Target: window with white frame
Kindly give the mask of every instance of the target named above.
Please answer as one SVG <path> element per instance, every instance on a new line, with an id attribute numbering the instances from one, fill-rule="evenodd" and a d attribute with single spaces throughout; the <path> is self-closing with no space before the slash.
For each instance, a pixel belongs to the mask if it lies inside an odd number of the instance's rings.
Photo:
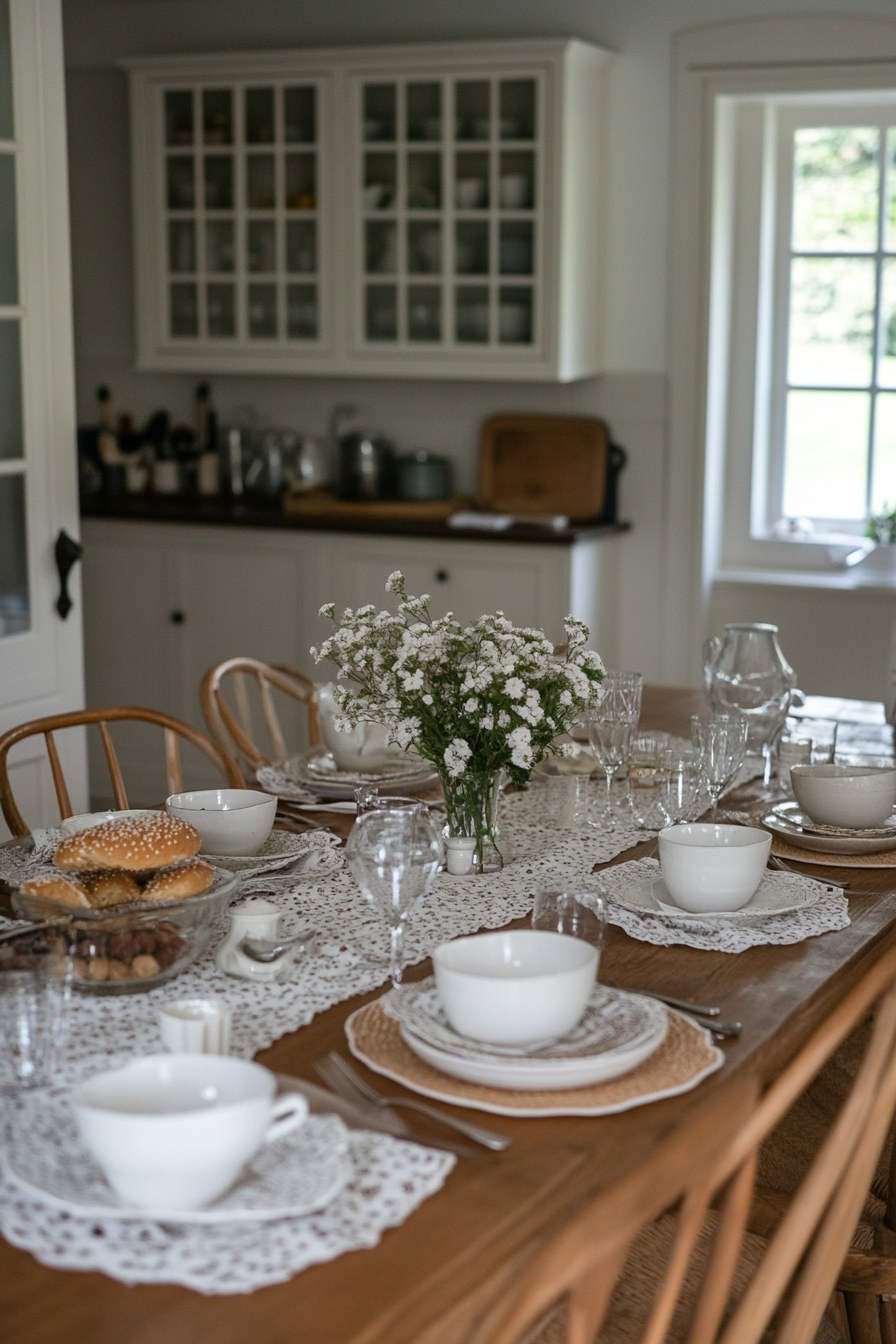
<path id="1" fill-rule="evenodd" d="M 863 527 L 869 516 L 896 508 L 896 106 L 771 107 L 776 126 L 775 279 L 768 477 L 768 521 L 805 529 L 807 519 L 817 532 L 849 532 Z"/>
<path id="2" fill-rule="evenodd" d="M 708 479 L 717 460 L 717 494 L 709 493 L 706 518 L 714 569 L 836 567 L 867 530 L 871 516 L 896 510 L 896 89 L 830 93 L 721 96 L 716 104 L 707 420 Z"/>

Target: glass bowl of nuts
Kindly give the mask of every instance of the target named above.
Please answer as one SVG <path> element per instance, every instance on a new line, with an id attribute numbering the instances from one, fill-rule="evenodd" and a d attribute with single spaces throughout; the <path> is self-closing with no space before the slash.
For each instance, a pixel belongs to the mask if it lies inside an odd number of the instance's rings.
<path id="1" fill-rule="evenodd" d="M 199 894 L 172 900 L 133 901 L 96 908 L 72 908 L 71 904 L 21 890 L 13 891 L 13 906 L 19 918 L 67 927 L 74 941 L 74 988 L 82 993 L 105 995 L 147 991 L 173 978 L 207 952 L 220 920 L 238 891 L 239 875 L 216 867 L 211 885 Z"/>

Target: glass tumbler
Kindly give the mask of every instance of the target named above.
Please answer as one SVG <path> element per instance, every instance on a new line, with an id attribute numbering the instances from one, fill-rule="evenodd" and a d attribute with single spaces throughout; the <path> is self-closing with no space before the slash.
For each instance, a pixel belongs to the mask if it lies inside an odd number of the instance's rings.
<path id="1" fill-rule="evenodd" d="M 74 964 L 73 942 L 65 928 L 52 928 L 38 935 L 26 935 L 0 944 L 0 1094 L 51 1083 L 63 1059 L 67 1045 Z"/>
<path id="2" fill-rule="evenodd" d="M 662 755 L 666 739 L 658 734 L 639 734 L 633 739 L 629 760 L 629 798 L 633 818 L 638 829 L 661 830 L 667 823 L 660 807 L 662 776 Z"/>
<path id="3" fill-rule="evenodd" d="M 671 825 L 692 821 L 698 812 L 701 783 L 699 765 L 692 751 L 675 747 L 664 750 L 661 758 L 660 791 L 659 805 L 665 824 Z"/>
<path id="4" fill-rule="evenodd" d="M 567 890 L 540 890 L 536 896 L 531 919 L 533 929 L 554 932 L 582 939 L 596 947 L 598 954 L 598 962 L 594 978 L 599 978 L 600 956 L 604 941 L 606 926 L 606 904 L 604 896 L 599 890 L 573 889 Z"/>

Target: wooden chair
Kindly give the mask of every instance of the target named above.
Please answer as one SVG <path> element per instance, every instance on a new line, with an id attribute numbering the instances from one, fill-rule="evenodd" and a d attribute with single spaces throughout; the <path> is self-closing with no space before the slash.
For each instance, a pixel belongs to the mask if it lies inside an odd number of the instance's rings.
<path id="1" fill-rule="evenodd" d="M 564 1339 L 566 1344 L 590 1344 L 597 1337 L 656 1344 L 672 1339 L 698 1344 L 754 1344 L 766 1335 L 787 1344 L 808 1344 L 815 1335 L 832 1294 L 896 1104 L 896 950 L 889 951 L 872 967 L 760 1099 L 745 1105 L 743 1096 L 722 1093 L 720 1103 L 677 1131 L 632 1175 L 596 1197 L 571 1219 L 548 1234 L 534 1253 L 519 1258 L 480 1314 L 479 1326 L 465 1335 L 470 1344 L 521 1344 L 521 1340 Z M 748 1239 L 759 1240 L 748 1232 L 759 1147 L 839 1046 L 871 1009 L 877 1009 L 869 1044 L 849 1095 L 801 1183 L 736 1292 L 731 1286 L 744 1277 L 743 1253 Z M 674 1209 L 674 1233 L 638 1330 L 613 1334 L 613 1313 L 627 1274 L 638 1273 L 639 1239 Z M 702 1255 L 702 1272 L 694 1272 Z"/>
<path id="2" fill-rule="evenodd" d="M 129 805 L 124 783 L 108 724 L 117 721 L 137 721 L 157 725 L 164 730 L 166 766 L 169 793 L 181 792 L 183 788 L 179 739 L 189 742 L 207 757 L 218 769 L 230 787 L 244 787 L 244 780 L 236 763 L 229 754 L 192 725 L 164 713 L 146 708 L 117 706 L 102 709 L 82 710 L 31 721 L 10 730 L 0 737 L 0 807 L 13 836 L 28 835 L 29 829 L 16 805 L 11 788 L 7 763 L 10 749 L 25 738 L 40 735 L 44 737 L 60 813 L 62 820 L 72 815 L 72 808 L 54 737 L 56 731 L 72 727 L 98 724 L 113 790 L 116 810 L 126 810 Z"/>
<path id="3" fill-rule="evenodd" d="M 320 740 L 318 720 L 316 684 L 306 674 L 285 665 L 272 666 L 249 657 L 233 657 L 210 668 L 203 678 L 200 690 L 200 704 L 209 732 L 224 751 L 235 752 L 252 777 L 257 767 L 283 760 L 290 754 L 271 691 L 278 691 L 306 706 L 308 714 L 308 732 L 310 745 L 316 745 Z M 265 751 L 256 741 L 248 685 L 249 680 L 256 683 L 264 726 L 269 740 Z M 236 713 L 225 698 L 223 683 L 231 679 Z"/>

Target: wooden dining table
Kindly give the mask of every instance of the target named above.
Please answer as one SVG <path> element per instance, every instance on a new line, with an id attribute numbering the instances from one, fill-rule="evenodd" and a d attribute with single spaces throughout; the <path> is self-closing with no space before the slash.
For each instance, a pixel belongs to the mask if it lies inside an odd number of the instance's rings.
<path id="1" fill-rule="evenodd" d="M 0 1340 L 20 1344 L 410 1344 L 464 1344 L 483 1305 L 512 1276 L 544 1229 L 627 1175 L 662 1145 L 680 1141 L 683 1127 L 705 1120 L 711 1109 L 767 1085 L 835 1005 L 896 939 L 896 869 L 820 868 L 805 864 L 806 873 L 849 879 L 849 927 L 788 946 L 759 946 L 736 955 L 638 942 L 616 927 L 609 928 L 600 973 L 605 982 L 720 1006 L 724 1018 L 742 1021 L 742 1034 L 724 1043 L 725 1066 L 689 1093 L 604 1118 L 482 1119 L 513 1140 L 507 1151 L 460 1159 L 441 1189 L 371 1249 L 359 1250 L 306 1270 L 288 1282 L 245 1295 L 207 1296 L 176 1286 L 126 1286 L 94 1272 L 64 1272 L 42 1266 L 33 1256 L 0 1241 Z M 314 1081 L 314 1063 L 330 1050 L 346 1051 L 344 1024 L 350 1013 L 382 992 L 378 990 L 338 1004 L 257 1056 L 275 1071 Z M 703 708 L 703 696 L 692 690 L 646 687 L 640 726 L 687 735 L 690 714 Z M 618 857 L 617 862 L 657 852 L 652 839 Z M 731 805 L 760 800 L 761 787 L 750 784 Z M 402 1089 L 357 1065 L 362 1074 L 389 1093 Z M 411 979 L 429 973 L 428 962 L 409 971 Z"/>

